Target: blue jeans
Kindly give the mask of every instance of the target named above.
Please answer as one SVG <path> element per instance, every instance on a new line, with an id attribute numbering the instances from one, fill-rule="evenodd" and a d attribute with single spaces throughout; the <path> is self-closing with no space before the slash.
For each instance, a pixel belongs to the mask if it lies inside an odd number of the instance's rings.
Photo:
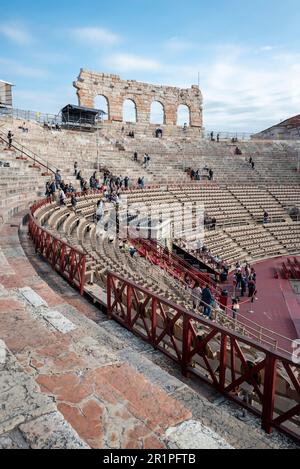
<path id="1" fill-rule="evenodd" d="M 204 315 L 209 317 L 210 319 L 211 315 L 211 306 L 204 305 Z"/>

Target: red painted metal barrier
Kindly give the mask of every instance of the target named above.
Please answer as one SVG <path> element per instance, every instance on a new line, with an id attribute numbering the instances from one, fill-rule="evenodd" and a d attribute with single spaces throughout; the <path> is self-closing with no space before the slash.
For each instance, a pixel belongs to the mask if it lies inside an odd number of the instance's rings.
<path id="1" fill-rule="evenodd" d="M 188 274 L 190 279 L 190 286 L 193 286 L 194 282 L 198 282 L 203 288 L 207 284 L 209 284 L 214 294 L 218 296 L 220 292 L 216 287 L 215 281 L 211 280 L 209 275 L 192 268 L 189 264 L 178 256 L 172 253 L 166 248 L 155 241 L 141 238 L 137 238 L 130 241 L 138 248 L 140 254 L 149 259 L 154 263 L 158 265 L 172 276 L 184 283 L 185 274 Z"/>
<path id="2" fill-rule="evenodd" d="M 194 375 L 216 388 L 219 392 L 261 418 L 263 429 L 270 434 L 274 427 L 300 442 L 300 366 L 293 362 L 291 356 L 281 354 L 251 339 L 229 330 L 154 294 L 148 290 L 133 283 L 118 275 L 109 272 L 107 282 L 107 301 L 109 318 L 116 320 L 129 330 L 139 336 L 179 364 L 184 375 Z"/>
<path id="3" fill-rule="evenodd" d="M 43 206 L 51 203 L 51 199 L 45 199 L 30 208 L 31 211 L 29 221 L 29 233 L 35 245 L 36 252 L 39 252 L 51 265 L 53 269 L 57 271 L 68 280 L 70 284 L 77 287 L 80 291 L 81 296 L 84 292 L 84 288 L 86 265 L 86 257 L 85 253 L 75 248 L 40 226 L 34 216 L 35 212 Z"/>

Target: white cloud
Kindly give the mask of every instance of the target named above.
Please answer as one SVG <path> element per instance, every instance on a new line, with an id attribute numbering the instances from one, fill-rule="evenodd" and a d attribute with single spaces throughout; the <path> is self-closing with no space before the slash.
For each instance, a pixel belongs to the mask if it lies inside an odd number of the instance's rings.
<path id="1" fill-rule="evenodd" d="M 171 37 L 165 44 L 166 49 L 171 52 L 178 53 L 180 53 L 191 49 L 195 46 L 192 42 L 182 39 L 178 37 Z"/>
<path id="2" fill-rule="evenodd" d="M 8 59 L 0 58 L 0 63 L 3 67 L 7 76 L 9 75 L 25 77 L 26 78 L 44 78 L 48 76 L 48 72 L 45 70 L 20 63 L 21 62 Z"/>
<path id="3" fill-rule="evenodd" d="M 239 131 L 254 131 L 263 129 L 300 112 L 300 55 L 292 52 L 277 54 L 271 51 L 267 58 L 256 55 L 254 48 L 243 49 L 238 46 L 236 50 L 225 46 L 223 54 L 221 48 L 201 62 L 195 61 L 192 65 L 186 64 L 173 64 L 165 67 L 158 75 L 158 82 L 165 83 L 175 86 L 188 87 L 197 82 L 197 72 L 200 71 L 200 88 L 203 94 L 204 124 L 206 128 L 217 130 Z"/>
<path id="4" fill-rule="evenodd" d="M 121 54 L 116 54 L 110 57 L 105 60 L 105 66 L 115 70 L 119 72 L 123 72 L 134 71 L 134 72 L 141 71 L 160 71 L 163 67 L 159 62 L 152 59 L 147 58 L 129 54 L 125 54 L 119 53 Z"/>
<path id="5" fill-rule="evenodd" d="M 23 26 L 16 24 L 9 24 L 5 25 L 1 25 L 0 28 L 0 34 L 7 38 L 8 39 L 16 43 L 21 45 L 25 45 L 29 44 L 33 41 L 33 37 L 30 32 L 26 30 Z"/>
<path id="6" fill-rule="evenodd" d="M 260 50 L 264 52 L 264 51 L 267 52 L 274 50 L 274 47 L 272 46 L 267 45 L 260 48 Z"/>
<path id="7" fill-rule="evenodd" d="M 79 28 L 75 28 L 71 30 L 72 36 L 79 41 L 83 41 L 96 46 L 104 45 L 108 45 L 112 46 L 121 42 L 121 38 L 116 34 L 106 29 L 97 27 L 81 27 Z"/>
<path id="8" fill-rule="evenodd" d="M 71 87 L 55 87 L 55 89 L 52 88 L 47 91 L 32 91 L 20 89 L 18 86 L 14 90 L 14 98 L 15 106 L 21 109 L 28 109 L 41 112 L 52 114 L 58 114 L 61 108 L 68 103 L 76 103 L 74 92 Z"/>

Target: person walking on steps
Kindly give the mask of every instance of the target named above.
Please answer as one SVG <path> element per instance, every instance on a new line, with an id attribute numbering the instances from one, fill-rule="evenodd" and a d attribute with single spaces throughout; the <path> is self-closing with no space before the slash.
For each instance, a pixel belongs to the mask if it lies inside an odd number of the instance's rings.
<path id="1" fill-rule="evenodd" d="M 11 149 L 13 136 L 14 136 L 10 130 L 7 135 L 8 143 L 8 148 Z"/>

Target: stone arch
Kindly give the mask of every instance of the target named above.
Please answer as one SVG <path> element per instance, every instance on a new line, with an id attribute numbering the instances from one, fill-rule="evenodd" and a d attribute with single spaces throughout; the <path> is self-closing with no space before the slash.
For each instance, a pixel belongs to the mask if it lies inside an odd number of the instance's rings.
<path id="1" fill-rule="evenodd" d="M 108 98 L 104 95 L 97 95 L 94 100 L 94 108 L 100 110 L 104 111 L 106 113 L 102 116 L 102 120 L 109 120 L 110 118 L 110 107 Z"/>
<path id="2" fill-rule="evenodd" d="M 179 126 L 183 126 L 184 124 L 188 124 L 186 125 L 189 126 L 191 125 L 191 111 L 190 107 L 186 104 L 179 104 L 177 110 L 177 125 Z"/>
<path id="3" fill-rule="evenodd" d="M 123 105 L 123 122 L 129 122 L 136 123 L 137 121 L 137 108 L 136 103 L 132 98 L 128 98 L 124 100 Z"/>
<path id="4" fill-rule="evenodd" d="M 164 125 L 166 122 L 166 117 L 165 108 L 164 104 L 157 100 L 155 100 L 151 103 L 150 112 L 150 123 L 153 124 L 160 125 Z"/>

